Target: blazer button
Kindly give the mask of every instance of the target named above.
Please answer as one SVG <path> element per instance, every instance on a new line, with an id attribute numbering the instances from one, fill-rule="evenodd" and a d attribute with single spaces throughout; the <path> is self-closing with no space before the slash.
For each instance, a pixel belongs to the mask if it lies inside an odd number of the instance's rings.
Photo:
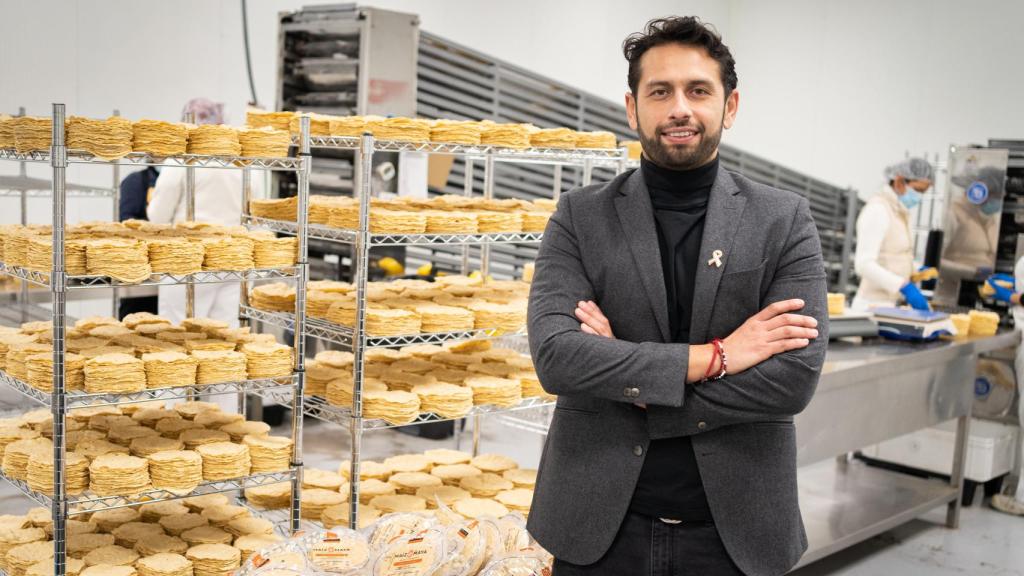
<path id="1" fill-rule="evenodd" d="M 701 421 L 699 423 L 698 421 L 697 427 L 699 430 L 703 430 L 706 429 L 707 425 L 706 422 L 702 421 Z"/>
<path id="2" fill-rule="evenodd" d="M 637 388 L 632 388 L 630 391 L 631 397 L 636 398 L 640 396 L 640 390 Z"/>
<path id="3" fill-rule="evenodd" d="M 633 452 L 635 456 L 642 456 L 643 452 L 643 448 L 641 445 L 637 445 L 633 447 Z"/>
<path id="4" fill-rule="evenodd" d="M 625 397 L 631 397 L 631 389 L 627 387 L 628 388 L 625 388 L 623 392 Z"/>

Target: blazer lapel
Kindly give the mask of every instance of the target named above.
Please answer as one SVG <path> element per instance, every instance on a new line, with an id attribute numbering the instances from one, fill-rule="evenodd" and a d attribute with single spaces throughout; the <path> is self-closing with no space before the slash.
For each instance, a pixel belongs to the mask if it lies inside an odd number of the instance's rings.
<path id="1" fill-rule="evenodd" d="M 622 228 L 631 251 L 639 274 L 640 280 L 653 311 L 664 342 L 671 342 L 671 337 L 668 318 L 667 300 L 659 246 L 651 201 L 640 170 L 636 170 L 623 183 L 620 189 L 620 195 L 615 198 L 615 205 Z"/>
<path id="2" fill-rule="evenodd" d="M 690 334 L 691 343 L 699 344 L 705 342 L 718 287 L 729 257 L 734 249 L 733 244 L 746 200 L 730 175 L 725 169 L 720 167 L 714 184 L 711 191 L 706 215 L 696 276 Z M 721 251 L 721 256 L 717 259 L 722 265 L 715 265 L 715 251 Z"/>

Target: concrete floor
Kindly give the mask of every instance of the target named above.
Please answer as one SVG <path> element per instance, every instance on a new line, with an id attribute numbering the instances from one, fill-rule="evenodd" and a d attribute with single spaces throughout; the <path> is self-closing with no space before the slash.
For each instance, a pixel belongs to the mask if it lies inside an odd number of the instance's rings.
<path id="1" fill-rule="evenodd" d="M 953 531 L 943 527 L 945 507 L 795 572 L 793 576 L 898 576 L 935 575 L 1024 576 L 1024 518 L 1011 517 L 991 510 L 986 500 L 981 506 L 979 497 L 972 507 L 962 509 L 961 529 Z M 306 423 L 304 459 L 307 466 L 336 470 L 339 463 L 348 458 L 349 435 L 346 429 L 309 419 Z M 514 458 L 524 467 L 536 467 L 542 445 L 541 436 L 497 424 L 482 426 L 480 452 L 500 452 Z M 366 459 L 379 459 L 399 453 L 417 452 L 431 448 L 456 448 L 456 439 L 430 440 L 408 435 L 392 430 L 365 432 L 363 449 Z M 0 485 L 0 512 L 11 514 L 23 512 L 31 506 L 30 502 L 8 484 Z M 460 434 L 461 449 L 470 450 L 472 441 L 471 428 Z M 286 428 L 282 426 L 276 433 L 287 434 Z"/>

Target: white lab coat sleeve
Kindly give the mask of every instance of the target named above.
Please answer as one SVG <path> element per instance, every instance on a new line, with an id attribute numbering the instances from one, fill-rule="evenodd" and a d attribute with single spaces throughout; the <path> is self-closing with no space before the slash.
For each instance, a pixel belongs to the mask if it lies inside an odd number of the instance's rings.
<path id="1" fill-rule="evenodd" d="M 884 206 L 869 203 L 862 210 L 858 217 L 856 226 L 857 242 L 855 258 L 855 270 L 862 280 L 868 280 L 893 294 L 897 293 L 908 280 L 886 269 L 878 263 L 878 258 L 886 232 L 891 222 L 890 217 Z"/>
<path id="2" fill-rule="evenodd" d="M 147 217 L 149 221 L 156 223 L 173 223 L 176 211 L 184 196 L 184 169 L 176 168 L 163 168 L 156 181 L 152 197 L 147 207 Z"/>
<path id="3" fill-rule="evenodd" d="M 1020 293 L 1024 292 L 1024 256 L 1016 262 L 1014 269 L 1014 292 Z M 1011 306 L 1011 310 L 1016 330 L 1024 330 L 1024 304 L 1015 306 Z M 1019 384 L 1024 384 L 1019 378 L 1018 380 Z M 1020 348 L 1024 348 L 1023 344 Z"/>
<path id="4" fill-rule="evenodd" d="M 1015 372 L 1018 395 L 1018 417 L 1020 422 L 1024 422 L 1024 344 L 1018 346 L 1015 356 Z M 1017 446 L 1019 451 L 1011 475 L 1017 476 L 1018 482 L 1014 496 L 1018 502 L 1024 503 L 1024 471 L 1024 442 L 1018 441 Z M 1015 284 L 1014 288 L 1016 292 L 1024 292 L 1024 256 L 1016 262 L 1014 269 Z M 1012 311 L 1016 329 L 1020 330 L 1024 329 L 1024 305 L 1012 306 Z"/>

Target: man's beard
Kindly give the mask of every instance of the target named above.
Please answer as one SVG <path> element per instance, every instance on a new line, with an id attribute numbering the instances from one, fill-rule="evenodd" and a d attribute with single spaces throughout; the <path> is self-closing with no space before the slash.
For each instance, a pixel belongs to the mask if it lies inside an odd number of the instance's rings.
<path id="1" fill-rule="evenodd" d="M 722 130 L 721 124 L 715 132 L 707 132 L 703 126 L 677 123 L 670 123 L 656 128 L 654 135 L 648 136 L 639 122 L 639 114 L 637 114 L 637 132 L 641 142 L 644 156 L 655 164 L 664 168 L 675 170 L 687 170 L 699 167 L 712 161 L 721 140 Z M 665 144 L 660 138 L 660 133 L 674 128 L 686 128 L 694 131 L 698 134 L 699 140 L 696 146 L 677 146 Z"/>

